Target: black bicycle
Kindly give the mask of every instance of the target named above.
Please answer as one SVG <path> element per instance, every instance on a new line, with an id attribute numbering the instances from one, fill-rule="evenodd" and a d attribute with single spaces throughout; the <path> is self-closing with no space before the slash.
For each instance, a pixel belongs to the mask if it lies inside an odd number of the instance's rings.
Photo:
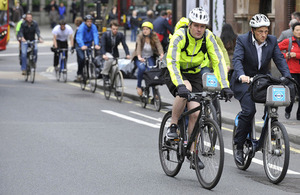
<path id="1" fill-rule="evenodd" d="M 212 92 L 200 92 L 198 93 L 192 93 L 192 99 L 196 100 L 201 103 L 199 106 L 191 110 L 184 112 L 180 117 L 178 121 L 178 134 L 179 138 L 175 140 L 167 140 L 166 135 L 167 131 L 171 124 L 172 110 L 166 113 L 161 123 L 159 135 L 159 155 L 161 164 L 164 171 L 167 175 L 173 177 L 177 175 L 181 168 L 186 156 L 189 157 L 191 154 L 190 168 L 195 168 L 195 170 L 198 180 L 203 187 L 207 189 L 211 189 L 215 187 L 221 178 L 224 164 L 224 146 L 222 133 L 216 121 L 212 119 L 210 115 L 206 113 L 207 109 L 205 109 L 212 101 Z M 188 136 L 187 129 L 186 117 L 191 114 L 198 111 L 200 111 L 194 128 L 189 138 Z M 198 165 L 200 159 L 204 165 L 204 169 L 200 169 L 198 166 L 193 166 L 193 164 Z M 190 152 L 192 147 L 194 151 L 193 153 Z"/>
<path id="2" fill-rule="evenodd" d="M 38 42 L 37 40 L 29 41 L 29 40 L 24 43 L 28 45 L 27 50 L 27 64 L 26 68 L 25 81 L 30 81 L 28 82 L 34 83 L 35 79 L 36 67 L 36 55 L 34 55 L 35 43 L 39 43 Z"/>
<path id="3" fill-rule="evenodd" d="M 85 89 L 88 84 L 89 89 L 93 94 L 96 90 L 97 86 L 97 81 L 98 75 L 96 65 L 94 64 L 93 49 L 94 48 L 87 48 L 84 52 L 85 60 L 83 70 L 82 79 L 80 85 L 82 90 L 86 90 Z"/>
<path id="4" fill-rule="evenodd" d="M 55 72 L 57 81 L 60 81 L 61 76 L 63 80 L 65 82 L 67 82 L 67 63 L 66 52 L 68 52 L 68 48 L 59 48 L 56 50 L 59 54 L 59 65 L 55 68 Z"/>
<path id="5" fill-rule="evenodd" d="M 265 104 L 267 108 L 264 119 L 264 123 L 260 137 L 257 141 L 256 136 L 255 120 L 253 118 L 252 125 L 252 131 L 248 135 L 246 140 L 243 146 L 244 160 L 243 166 L 239 164 L 235 161 L 237 167 L 242 170 L 246 170 L 250 166 L 251 162 L 254 157 L 256 152 L 261 150 L 263 154 L 263 159 L 264 169 L 267 176 L 272 183 L 277 184 L 281 182 L 284 178 L 286 174 L 289 164 L 290 153 L 289 138 L 286 129 L 283 124 L 278 121 L 278 115 L 277 111 L 279 106 L 288 106 L 290 101 L 289 88 L 279 85 L 271 85 L 267 90 L 267 101 Z M 234 127 L 233 132 L 233 139 L 232 143 L 233 147 L 234 159 L 235 159 L 237 149 L 234 140 L 239 120 L 240 113 L 238 113 L 235 119 Z"/>
<path id="6" fill-rule="evenodd" d="M 116 97 L 119 102 L 122 102 L 124 91 L 124 84 L 122 72 L 119 69 L 118 62 L 118 58 L 114 58 L 112 64 L 111 68 L 109 72 L 109 79 L 107 80 L 103 79 L 104 94 L 106 99 L 109 100 L 112 91 L 113 91 Z"/>
<path id="7" fill-rule="evenodd" d="M 149 65 L 147 58 L 144 64 L 146 68 L 148 68 L 149 69 L 145 71 L 143 75 L 145 83 L 145 87 L 142 87 L 142 92 L 144 93 L 140 97 L 141 106 L 146 109 L 147 104 L 153 104 L 155 108 L 155 110 L 159 112 L 161 109 L 162 103 L 158 85 L 162 85 L 164 84 L 164 80 L 162 77 L 161 73 L 161 69 L 157 68 L 160 63 L 160 59 L 159 61 L 158 59 L 155 66 L 149 66 Z M 153 93 L 153 97 L 150 96 L 150 92 L 151 88 Z"/>

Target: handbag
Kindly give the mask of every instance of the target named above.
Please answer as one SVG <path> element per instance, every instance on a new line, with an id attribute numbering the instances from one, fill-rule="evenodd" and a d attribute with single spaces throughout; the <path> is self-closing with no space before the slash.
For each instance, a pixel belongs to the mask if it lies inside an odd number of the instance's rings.
<path id="1" fill-rule="evenodd" d="M 165 84 L 161 69 L 157 68 L 152 68 L 144 72 L 144 76 L 143 77 L 145 81 L 146 87 L 152 86 L 161 85 Z"/>

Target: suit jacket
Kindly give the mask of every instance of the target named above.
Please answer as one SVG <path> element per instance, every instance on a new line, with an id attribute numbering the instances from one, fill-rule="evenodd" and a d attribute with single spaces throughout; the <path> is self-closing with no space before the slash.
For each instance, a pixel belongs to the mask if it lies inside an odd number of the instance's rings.
<path id="1" fill-rule="evenodd" d="M 253 77 L 257 74 L 270 74 L 270 67 L 269 65 L 272 58 L 278 69 L 284 77 L 291 77 L 290 72 L 287 64 L 285 59 L 278 46 L 276 37 L 268 34 L 266 41 L 267 42 L 262 48 L 261 67 L 262 68 L 258 69 L 258 57 L 256 47 L 252 40 L 252 35 L 251 31 L 247 33 L 239 36 L 238 36 L 234 53 L 233 58 L 234 73 L 233 74 L 230 82 L 231 88 L 234 91 L 234 95 L 236 99 L 240 100 L 247 91 L 248 90 L 249 84 L 239 82 L 239 77 L 242 75 Z"/>
<path id="2" fill-rule="evenodd" d="M 278 43 L 284 40 L 285 39 L 286 39 L 293 36 L 293 32 L 291 27 L 290 29 L 289 29 L 282 31 L 281 35 L 280 36 L 277 40 Z"/>
<path id="3" fill-rule="evenodd" d="M 121 42 L 125 51 L 126 55 L 130 55 L 128 47 L 126 43 L 124 34 L 120 32 L 117 32 L 116 38 L 115 45 L 116 46 L 112 47 L 111 32 L 111 31 L 106 31 L 106 32 L 102 34 L 101 39 L 101 49 L 100 54 L 103 55 L 107 52 L 112 54 L 115 58 L 119 57 L 119 56 L 118 46 Z"/>

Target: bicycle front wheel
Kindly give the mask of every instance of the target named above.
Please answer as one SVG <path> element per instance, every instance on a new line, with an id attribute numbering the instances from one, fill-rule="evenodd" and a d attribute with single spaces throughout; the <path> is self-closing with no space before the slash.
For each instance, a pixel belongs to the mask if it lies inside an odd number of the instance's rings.
<path id="1" fill-rule="evenodd" d="M 97 85 L 96 67 L 94 63 L 90 63 L 89 70 L 89 76 L 88 74 L 89 82 L 89 86 L 92 93 L 94 93 L 96 91 Z"/>
<path id="2" fill-rule="evenodd" d="M 288 135 L 285 128 L 283 124 L 277 121 L 271 123 L 271 142 L 270 144 L 270 140 L 268 132 L 267 131 L 264 140 L 263 155 L 264 169 L 267 176 L 272 183 L 277 184 L 281 182 L 284 178 L 286 174 L 289 165 L 290 151 L 289 140 Z"/>
<path id="3" fill-rule="evenodd" d="M 82 75 L 82 81 L 81 79 L 80 85 L 82 90 L 86 90 L 85 89 L 87 82 L 87 75 L 88 77 L 87 73 L 88 75 L 87 67 L 88 66 L 84 65 Z"/>
<path id="4" fill-rule="evenodd" d="M 124 87 L 123 76 L 121 71 L 118 71 L 115 76 L 114 81 L 114 83 L 115 95 L 118 101 L 121 102 L 123 98 L 124 91 Z"/>
<path id="5" fill-rule="evenodd" d="M 109 100 L 111 93 L 111 84 L 110 86 L 111 80 L 109 76 L 109 79 L 107 81 L 104 79 L 103 78 L 103 83 L 104 95 L 107 100 Z"/>
<path id="6" fill-rule="evenodd" d="M 36 71 L 35 66 L 35 62 L 31 62 L 30 69 L 29 67 L 30 75 L 30 82 L 33 84 L 35 80 L 35 75 Z"/>
<path id="7" fill-rule="evenodd" d="M 153 101 L 155 109 L 158 113 L 160 111 L 161 107 L 161 100 L 160 93 L 158 89 L 159 88 L 155 88 L 154 92 L 156 93 L 152 96 L 155 96 L 153 97 L 154 99 L 154 103 Z"/>
<path id="8" fill-rule="evenodd" d="M 160 127 L 159 138 L 159 144 L 158 142 L 159 148 L 159 155 L 161 164 L 163 169 L 166 174 L 167 175 L 172 177 L 176 176 L 179 172 L 181 168 L 183 161 L 182 159 L 184 159 L 180 153 L 179 152 L 182 148 L 182 141 L 171 141 L 167 140 L 166 136 L 167 130 L 170 126 L 171 124 L 171 120 L 172 112 L 170 111 L 166 113 L 163 119 Z M 181 138 L 178 139 L 181 140 Z"/>
<path id="9" fill-rule="evenodd" d="M 64 82 L 66 83 L 67 81 L 67 65 L 66 67 L 67 63 L 66 65 L 67 61 L 65 58 L 63 61 L 64 65 L 64 69 L 62 71 L 62 77 Z"/>
<path id="10" fill-rule="evenodd" d="M 196 146 L 196 150 L 194 160 L 195 158 L 195 164 L 197 165 L 199 158 L 205 166 L 202 170 L 197 166 L 195 170 L 198 180 L 203 187 L 207 189 L 211 189 L 215 187 L 219 181 L 221 177 L 223 169 L 224 163 L 224 146 L 222 134 L 217 123 L 212 118 L 207 118 L 199 128 L 199 133 L 197 137 Z"/>

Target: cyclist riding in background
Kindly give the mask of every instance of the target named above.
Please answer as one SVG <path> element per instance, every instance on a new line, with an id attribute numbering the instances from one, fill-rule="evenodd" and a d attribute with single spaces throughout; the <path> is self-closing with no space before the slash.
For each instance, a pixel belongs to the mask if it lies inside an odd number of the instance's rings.
<path id="1" fill-rule="evenodd" d="M 33 21 L 32 14 L 27 12 L 25 20 L 21 25 L 21 26 L 20 30 L 18 34 L 18 39 L 22 40 L 21 41 L 21 58 L 22 64 L 21 68 L 22 72 L 22 76 L 26 74 L 27 60 L 26 61 L 27 56 L 27 52 L 28 44 L 27 45 L 26 41 L 31 41 L 35 40 L 35 34 L 37 35 L 39 42 L 43 42 L 43 41 L 40 35 L 40 31 L 37 22 Z M 37 47 L 37 43 L 35 43 L 34 55 L 36 56 L 35 60 L 37 60 L 37 53 L 38 51 Z"/>
<path id="2" fill-rule="evenodd" d="M 56 49 L 65 48 L 67 49 L 68 47 L 68 36 L 71 44 L 72 49 L 74 44 L 73 41 L 73 31 L 70 25 L 66 24 L 67 23 L 63 20 L 61 20 L 58 25 L 55 26 L 52 31 L 53 37 L 54 56 L 54 67 L 57 68 L 59 61 L 59 52 L 56 51 Z M 68 57 L 68 52 L 65 52 L 66 60 Z M 67 68 L 66 66 L 65 69 Z"/>
<path id="3" fill-rule="evenodd" d="M 90 15 L 86 15 L 84 18 L 84 22 L 79 26 L 76 34 L 76 41 L 78 45 L 76 46 L 76 50 L 78 57 L 79 68 L 78 71 L 78 79 L 81 79 L 83 71 L 85 55 L 84 57 L 84 50 L 85 50 L 89 47 L 91 47 L 93 42 L 94 42 L 95 49 L 98 50 L 100 49 L 99 43 L 99 39 L 98 32 L 96 25 L 92 23 L 93 19 L 94 18 Z"/>
<path id="4" fill-rule="evenodd" d="M 284 77 L 291 77 L 286 61 L 278 46 L 276 36 L 268 35 L 270 23 L 269 19 L 263 14 L 256 14 L 251 18 L 250 23 L 251 31 L 245 34 L 238 36 L 235 49 L 233 56 L 233 63 L 234 71 L 230 82 L 231 88 L 234 92 L 234 97 L 239 100 L 242 110 L 239 116 L 238 121 L 237 132 L 234 138 L 234 142 L 237 146 L 237 151 L 235 157 L 235 161 L 242 166 L 244 162 L 243 149 L 243 145 L 249 132 L 251 131 L 252 121 L 256 111 L 255 104 L 252 100 L 248 89 L 249 87 L 250 77 L 253 77 L 257 74 L 270 74 L 270 69 L 269 64 L 272 58 L 281 73 Z"/>
<path id="5" fill-rule="evenodd" d="M 223 55 L 223 54 L 214 37 L 211 31 L 205 28 L 209 21 L 209 17 L 206 11 L 201 7 L 199 8 L 195 8 L 189 12 L 189 23 L 187 28 L 181 28 L 177 30 L 171 38 L 167 54 L 167 67 L 169 71 L 171 79 L 170 83 L 166 83 L 170 91 L 175 98 L 172 109 L 172 118 L 170 128 L 168 129 L 167 136 L 168 139 L 174 139 L 178 138 L 177 130 L 178 128 L 177 124 L 180 116 L 184 110 L 187 103 L 187 109 L 190 110 L 200 105 L 198 102 L 194 101 L 187 102 L 187 98 L 189 97 L 191 92 L 201 92 L 202 90 L 201 64 L 203 63 L 206 51 L 208 53 L 211 61 L 214 72 L 222 88 L 222 95 L 226 97 L 229 100 L 233 95 L 233 93 L 229 87 L 229 83 L 227 79 L 227 69 Z M 191 115 L 188 125 L 188 133 L 191 134 L 198 116 L 199 112 Z M 204 168 L 202 163 L 197 166 Z M 187 46 L 186 44 L 188 40 L 189 44 Z"/>
<path id="6" fill-rule="evenodd" d="M 121 42 L 122 44 L 126 54 L 126 58 L 130 60 L 130 55 L 128 47 L 126 43 L 124 34 L 120 32 L 118 32 L 119 26 L 118 22 L 116 20 L 112 20 L 110 23 L 111 31 L 107 31 L 102 34 L 101 39 L 101 53 L 102 57 L 105 61 L 103 69 L 101 73 L 103 77 L 104 80 L 108 80 L 109 76 L 108 75 L 112 65 L 113 60 L 112 57 L 114 58 L 118 58 L 119 56 L 118 46 Z"/>

